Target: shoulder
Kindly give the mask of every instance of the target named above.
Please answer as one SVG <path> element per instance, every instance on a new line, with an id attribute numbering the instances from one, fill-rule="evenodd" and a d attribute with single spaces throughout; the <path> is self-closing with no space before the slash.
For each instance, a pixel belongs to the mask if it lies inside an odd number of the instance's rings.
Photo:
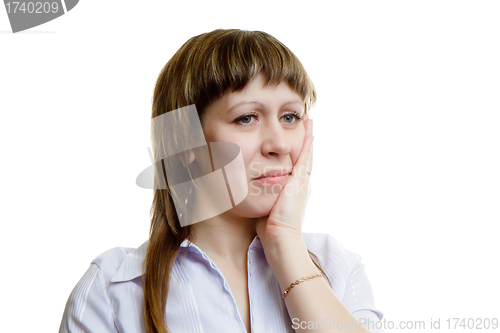
<path id="1" fill-rule="evenodd" d="M 115 247 L 104 252 L 100 254 L 91 261 L 91 264 L 95 265 L 103 275 L 107 276 L 115 274 L 128 254 L 136 250 L 135 248 L 125 247 Z"/>
<path id="2" fill-rule="evenodd" d="M 140 304 L 140 297 L 130 305 L 130 295 L 134 289 L 135 284 L 113 283 L 118 282 L 130 281 L 142 275 L 142 266 L 147 242 L 137 248 L 123 247 L 116 247 L 99 255 L 92 260 L 88 269 L 76 285 L 68 298 L 60 328 L 60 332 L 84 331 L 89 332 L 116 332 L 115 323 L 127 323 L 133 327 L 139 322 L 130 311 L 114 312 L 118 309 L 129 309 Z"/>
<path id="3" fill-rule="evenodd" d="M 104 252 L 100 254 L 92 260 L 92 263 L 98 266 L 112 265 L 122 261 L 130 253 L 137 249 L 136 248 L 126 247 L 115 247 Z"/>
<path id="4" fill-rule="evenodd" d="M 319 261 L 323 265 L 336 267 L 338 269 L 344 269 L 350 272 L 361 262 L 361 256 L 345 248 L 334 238 L 330 235 L 325 233 L 303 233 L 303 239 L 307 246 L 308 250 L 317 256 Z"/>
<path id="5" fill-rule="evenodd" d="M 118 282 L 127 280 L 131 280 L 141 275 L 142 275 L 142 265 L 145 257 L 147 245 L 148 242 L 146 242 L 137 248 L 125 247 L 115 247 L 99 255 L 92 260 L 91 264 L 97 266 L 104 280 L 105 284 L 108 284 L 112 282 Z"/>
<path id="6" fill-rule="evenodd" d="M 127 256 L 135 250 L 132 248 L 116 247 L 101 254 L 94 259 L 85 273 L 78 282 L 72 291 L 67 301 L 59 332 L 65 333 L 74 331 L 101 332 L 115 332 L 114 326 L 115 316 L 109 295 L 108 294 L 108 289 L 112 279 Z"/>

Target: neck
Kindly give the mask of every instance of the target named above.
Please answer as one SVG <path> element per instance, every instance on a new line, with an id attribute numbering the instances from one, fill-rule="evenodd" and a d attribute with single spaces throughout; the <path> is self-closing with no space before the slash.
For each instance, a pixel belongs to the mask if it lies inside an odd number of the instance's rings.
<path id="1" fill-rule="evenodd" d="M 191 241 L 195 244 L 211 258 L 214 259 L 227 261 L 238 266 L 246 267 L 247 253 L 250 245 L 256 235 L 256 219 L 248 218 L 235 217 L 227 212 L 212 218 L 192 225 L 192 234 Z"/>

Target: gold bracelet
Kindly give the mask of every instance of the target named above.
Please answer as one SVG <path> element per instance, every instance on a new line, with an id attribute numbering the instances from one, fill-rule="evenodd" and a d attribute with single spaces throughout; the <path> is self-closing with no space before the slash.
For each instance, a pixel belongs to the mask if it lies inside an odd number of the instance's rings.
<path id="1" fill-rule="evenodd" d="M 299 284 L 300 283 L 314 278 L 324 276 L 321 274 L 316 274 L 318 275 L 313 275 L 302 278 L 292 283 L 291 284 L 283 293 L 283 300 L 289 292 L 294 286 Z"/>

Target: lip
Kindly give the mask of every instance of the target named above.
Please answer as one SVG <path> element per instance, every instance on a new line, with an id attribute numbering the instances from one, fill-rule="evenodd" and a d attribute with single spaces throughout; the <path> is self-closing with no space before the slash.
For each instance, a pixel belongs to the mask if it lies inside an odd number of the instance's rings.
<path id="1" fill-rule="evenodd" d="M 278 184 L 282 185 L 286 183 L 288 179 L 289 174 L 285 174 L 283 175 L 268 177 L 261 177 L 253 180 L 255 181 L 264 184 L 269 184 L 273 185 Z"/>
<path id="2" fill-rule="evenodd" d="M 276 168 L 267 171 L 263 173 L 258 177 L 254 178 L 254 180 L 257 180 L 265 178 L 277 178 L 281 176 L 287 176 L 291 174 L 292 170 L 292 168 Z"/>

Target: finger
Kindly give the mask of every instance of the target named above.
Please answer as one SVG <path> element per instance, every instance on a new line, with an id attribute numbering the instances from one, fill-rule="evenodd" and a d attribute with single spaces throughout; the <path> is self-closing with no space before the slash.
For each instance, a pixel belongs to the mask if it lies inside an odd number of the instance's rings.
<path id="1" fill-rule="evenodd" d="M 308 176 L 307 171 L 310 171 L 307 169 L 310 156 L 313 139 L 312 132 L 312 128 L 313 124 L 312 119 L 308 119 L 305 125 L 306 127 L 306 135 L 304 139 L 304 143 L 300 154 L 295 164 L 292 172 L 292 176 L 297 176 L 304 177 Z"/>
<path id="2" fill-rule="evenodd" d="M 311 135 L 312 137 L 313 133 L 313 119 L 310 119 L 307 114 L 306 120 L 304 121 L 305 133 L 306 136 Z"/>
<path id="3" fill-rule="evenodd" d="M 312 171 L 312 167 L 313 151 L 313 143 L 311 143 L 311 146 L 309 156 L 307 163 L 307 169 L 308 175 L 310 175 Z M 310 120 L 310 126 L 308 123 L 308 126 L 310 127 L 306 128 L 306 135 L 309 134 L 313 136 L 313 140 L 314 139 L 313 132 L 313 122 L 311 118 Z M 307 115 L 307 119 L 309 119 L 309 115 Z"/>
<path id="4" fill-rule="evenodd" d="M 307 170 L 309 175 L 310 175 L 312 171 L 313 161 L 313 157 L 314 143 L 312 143 L 311 146 L 308 162 L 307 160 Z M 314 140 L 314 135 L 313 138 Z"/>

